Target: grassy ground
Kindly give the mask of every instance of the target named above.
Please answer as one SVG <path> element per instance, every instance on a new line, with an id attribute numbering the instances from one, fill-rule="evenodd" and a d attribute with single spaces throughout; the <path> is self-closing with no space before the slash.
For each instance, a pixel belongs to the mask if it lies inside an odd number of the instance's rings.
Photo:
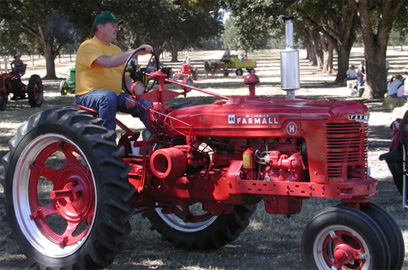
<path id="1" fill-rule="evenodd" d="M 177 249 L 167 242 L 162 242 L 159 235 L 149 229 L 150 223 L 137 214 L 132 219 L 132 233 L 126 241 L 124 249 L 108 269 L 182 269 L 186 270 L 229 269 L 302 269 L 300 250 L 300 242 L 304 228 L 309 220 L 320 211 L 330 206 L 338 204 L 337 200 L 311 198 L 304 201 L 302 212 L 291 217 L 267 214 L 262 204 L 260 204 L 248 227 L 236 241 L 219 250 L 210 252 L 196 252 Z M 383 109 L 381 100 L 365 100 L 353 98 L 367 104 L 371 113 L 369 125 L 370 134 L 369 145 L 369 164 L 372 176 L 378 180 L 379 195 L 374 197 L 374 201 L 390 213 L 402 230 L 408 251 L 408 211 L 401 208 L 401 198 L 392 181 L 391 175 L 385 163 L 378 160 L 379 155 L 387 151 L 392 134 L 388 127 L 394 117 L 401 117 L 405 110 L 388 111 Z M 42 108 L 30 108 L 27 100 L 9 101 L 6 111 L 0 111 L 0 158 L 8 151 L 7 141 L 16 134 L 16 129 L 33 113 L 54 107 L 71 106 L 74 99 L 73 95 L 61 96 L 58 89 L 59 81 L 44 81 L 45 96 Z M 225 77 L 218 73 L 215 77 L 206 76 L 203 69 L 203 59 L 219 59 L 223 51 L 204 51 L 200 52 L 188 52 L 193 64 L 199 68 L 199 78 L 194 85 L 224 95 L 246 95 L 249 89 L 243 83 L 243 78 L 232 75 Z M 327 98 L 351 99 L 347 88 L 332 85 L 335 76 L 321 74 L 305 60 L 301 60 L 301 89 L 296 92 L 297 97 L 318 99 Z M 257 60 L 256 73 L 261 80 L 256 89 L 257 95 L 274 96 L 282 96 L 286 94 L 280 89 L 280 79 L 279 52 L 272 50 L 262 50 L 249 55 L 250 60 Z M 24 268 L 26 261 L 25 256 L 19 253 L 17 244 L 10 236 L 10 230 L 7 224 L 0 220 L 0 269 L 15 269 Z M 388 58 L 392 68 L 390 73 L 401 73 L 408 58 L 408 52 L 395 51 L 390 49 Z M 24 79 L 35 73 L 45 76 L 43 59 L 29 60 L 25 59 L 29 66 Z M 68 69 L 75 65 L 68 56 L 56 62 L 58 76 L 64 77 Z M 174 101 L 175 103 L 187 101 L 212 101 L 199 93 L 192 93 L 186 99 L 181 98 Z M 118 117 L 135 129 L 142 129 L 140 121 L 124 114 Z M 355 49 L 352 54 L 352 63 L 358 64 L 362 56 L 362 49 Z M 163 63 L 177 71 L 180 67 L 180 63 L 169 63 L 169 56 L 165 56 Z M 404 268 L 408 269 L 408 255 L 406 251 Z M 0 204 L 0 216 L 5 214 L 4 207 Z M 0 165 L 0 174 L 4 169 Z M 180 59 L 185 57 L 181 54 Z"/>

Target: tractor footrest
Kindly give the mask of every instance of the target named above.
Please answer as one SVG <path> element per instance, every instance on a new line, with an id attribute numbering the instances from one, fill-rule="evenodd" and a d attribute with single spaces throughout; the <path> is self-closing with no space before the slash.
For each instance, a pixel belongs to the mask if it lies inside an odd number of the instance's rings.
<path id="1" fill-rule="evenodd" d="M 73 104 L 82 110 L 84 110 L 88 112 L 95 117 L 98 116 L 98 111 L 94 109 L 78 104 L 79 103 L 74 102 Z"/>

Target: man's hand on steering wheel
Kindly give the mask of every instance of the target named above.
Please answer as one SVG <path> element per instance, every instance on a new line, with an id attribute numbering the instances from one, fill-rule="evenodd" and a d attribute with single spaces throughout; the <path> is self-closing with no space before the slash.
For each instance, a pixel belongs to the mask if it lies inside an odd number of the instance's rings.
<path id="1" fill-rule="evenodd" d="M 136 54 L 139 55 L 152 54 L 153 52 L 153 47 L 147 44 L 144 44 L 140 46 L 134 51 L 141 50 Z"/>
<path id="2" fill-rule="evenodd" d="M 133 94 L 128 86 L 133 82 L 140 81 L 145 85 L 145 92 L 151 90 L 156 82 L 156 80 L 151 80 L 144 74 L 158 70 L 159 70 L 159 62 L 158 57 L 154 54 L 152 46 L 145 44 L 143 44 L 133 51 L 131 55 L 130 55 L 125 63 L 123 72 L 122 76 L 122 80 L 124 91 L 128 94 L 132 95 Z M 138 60 L 137 66 L 131 67 L 131 60 L 135 58 L 139 55 L 145 55 L 147 54 L 151 54 L 151 56 L 147 62 L 142 63 Z M 132 76 L 128 76 L 129 74 L 129 68 Z M 141 60 L 146 60 L 145 58 Z"/>

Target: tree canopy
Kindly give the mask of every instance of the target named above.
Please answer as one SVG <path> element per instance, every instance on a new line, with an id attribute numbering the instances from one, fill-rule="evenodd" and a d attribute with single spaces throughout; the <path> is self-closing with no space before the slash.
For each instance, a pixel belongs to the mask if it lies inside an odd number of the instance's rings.
<path id="1" fill-rule="evenodd" d="M 125 47 L 136 47 L 143 43 L 149 43 L 156 47 L 159 52 L 165 49 L 172 51 L 177 56 L 177 51 L 190 46 L 196 46 L 200 40 L 206 39 L 216 35 L 220 31 L 221 25 L 218 15 L 219 6 L 218 1 L 160 0 L 131 1 L 109 0 L 78 0 L 74 1 L 52 0 L 6 0 L 0 2 L 0 29 L 2 33 L 2 50 L 9 53 L 17 48 L 16 44 L 38 44 L 46 60 L 46 74 L 45 79 L 51 79 L 56 78 L 54 61 L 63 47 L 73 43 L 78 43 L 91 35 L 92 23 L 96 15 L 105 10 L 110 10 L 119 17 L 125 19 L 127 29 L 123 30 L 124 36 L 119 41 Z M 21 39 L 19 33 L 25 33 L 26 40 Z M 9 28 L 13 31 L 5 31 Z"/>
<path id="2" fill-rule="evenodd" d="M 159 54 L 164 50 L 172 52 L 172 61 L 177 61 L 177 52 L 186 48 L 198 48 L 215 37 L 223 36 L 224 45 L 234 49 L 252 50 L 264 48 L 268 39 L 273 35 L 284 38 L 284 27 L 278 23 L 278 15 L 291 15 L 295 17 L 295 30 L 298 47 L 303 46 L 307 49 L 308 57 L 320 66 L 324 72 L 333 73 L 334 52 L 337 53 L 337 73 L 336 82 L 340 83 L 344 81 L 349 63 L 350 51 L 356 39 L 357 34 L 361 32 L 367 66 L 367 97 L 382 97 L 385 91 L 385 56 L 391 30 L 399 35 L 400 40 L 405 39 L 408 19 L 407 0 L 328 0 L 323 2 L 318 0 L 137 0 L 130 1 L 112 0 L 77 0 L 73 1 L 55 0 L 1 0 L 0 5 L 0 53 L 13 54 L 18 51 L 32 53 L 40 50 L 46 58 L 47 78 L 55 78 L 55 68 L 54 61 L 63 48 L 78 46 L 80 42 L 92 34 L 92 23 L 96 15 L 105 10 L 109 10 L 126 22 L 119 35 L 118 44 L 125 49 L 136 47 L 143 43 L 151 44 Z M 222 10 L 229 10 L 230 18 L 223 26 L 222 19 Z"/>
<path id="3" fill-rule="evenodd" d="M 192 47 L 197 47 L 201 41 L 211 38 L 219 33 L 222 26 L 221 18 L 219 16 L 219 6 L 217 2 L 205 1 L 174 1 L 150 0 L 148 1 L 127 1 L 122 5 L 112 6 L 111 10 L 116 14 L 129 15 L 128 10 L 137 10 L 137 16 L 125 16 L 126 24 L 124 37 L 128 37 L 127 44 L 131 47 L 135 47 L 142 43 L 148 43 L 152 45 L 159 54 L 164 50 L 172 52 L 172 60 L 177 62 L 177 52 L 185 48 Z"/>
<path id="4" fill-rule="evenodd" d="M 337 73 L 336 82 L 340 84 L 344 81 L 349 62 L 350 51 L 356 39 L 356 30 L 362 33 L 367 70 L 366 90 L 365 95 L 369 98 L 378 98 L 383 96 L 386 88 L 385 59 L 389 36 L 394 23 L 403 32 L 408 21 L 407 0 L 329 0 L 325 1 L 313 0 L 277 0 L 273 1 L 263 0 L 224 0 L 225 7 L 231 10 L 231 16 L 237 18 L 234 23 L 245 22 L 245 26 L 240 27 L 238 32 L 241 37 L 246 37 L 248 41 L 255 40 L 251 35 L 257 37 L 269 34 L 265 29 L 273 28 L 278 15 L 282 14 L 295 16 L 295 28 L 298 39 L 303 41 L 310 56 L 317 57 L 326 72 L 332 71 L 333 50 L 337 51 Z"/>
<path id="5" fill-rule="evenodd" d="M 47 74 L 45 78 L 56 78 L 54 60 L 64 45 L 74 41 L 84 26 L 84 22 L 88 20 L 92 15 L 90 11 L 92 6 L 96 6 L 98 1 L 93 0 L 65 1 L 52 1 L 32 0 L 28 1 L 20 0 L 7 0 L 5 1 L 0 1 L 0 15 L 3 19 L 3 24 L 1 25 L 3 49 L 9 52 L 17 49 L 21 49 L 20 44 L 26 44 L 33 47 L 40 47 L 45 57 Z M 31 47 L 26 51 L 31 52 Z M 25 35 L 18 35 L 23 32 Z M 8 31 L 4 30 L 11 29 Z"/>

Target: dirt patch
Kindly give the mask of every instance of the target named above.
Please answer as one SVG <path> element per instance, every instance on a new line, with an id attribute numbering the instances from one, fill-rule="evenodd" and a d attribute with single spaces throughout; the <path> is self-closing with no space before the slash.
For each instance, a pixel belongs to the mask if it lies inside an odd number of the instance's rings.
<path id="1" fill-rule="evenodd" d="M 251 221 L 250 225 L 235 242 L 219 250 L 211 252 L 196 252 L 177 249 L 167 242 L 162 242 L 158 234 L 151 231 L 149 222 L 137 215 L 132 218 L 132 233 L 125 242 L 125 247 L 109 269 L 268 269 L 297 269 L 302 267 L 300 251 L 300 242 L 303 230 L 308 220 L 321 210 L 332 205 L 336 205 L 338 201 L 313 198 L 304 202 L 302 212 L 289 218 L 283 216 L 266 214 L 262 204 L 258 205 L 258 209 Z M 345 86 L 338 87 L 333 85 L 334 76 L 322 75 L 305 60 L 301 60 L 301 89 L 296 92 L 297 97 L 320 99 L 329 98 L 358 100 L 368 106 L 370 111 L 369 130 L 369 164 L 371 171 L 371 176 L 379 180 L 378 187 L 379 193 L 373 200 L 390 213 L 403 231 L 405 242 L 408 243 L 408 220 L 407 211 L 401 208 L 401 197 L 395 187 L 385 162 L 379 161 L 378 156 L 387 151 L 392 135 L 389 125 L 392 120 L 403 115 L 404 107 L 394 111 L 382 109 L 382 100 L 367 100 L 351 97 Z M 0 158 L 8 152 L 7 142 L 16 134 L 17 128 L 27 120 L 28 116 L 49 108 L 66 106 L 71 107 L 74 100 L 73 95 L 61 96 L 58 88 L 60 81 L 44 81 L 45 96 L 42 108 L 30 108 L 27 100 L 9 101 L 6 111 L 0 111 Z M 224 77 L 218 73 L 215 78 L 206 76 L 203 67 L 203 60 L 220 58 L 223 51 L 207 51 L 205 52 L 188 52 L 193 64 L 199 68 L 199 79 L 195 82 L 196 86 L 225 95 L 247 95 L 248 89 L 243 83 L 243 77 L 232 76 Z M 282 96 L 286 94 L 280 89 L 279 51 L 265 50 L 250 55 L 250 60 L 257 60 L 256 74 L 261 78 L 256 90 L 257 95 L 270 96 Z M 0 269 L 15 269 L 24 268 L 27 259 L 18 252 L 18 246 L 11 236 L 9 227 L 4 221 L 0 221 Z M 399 73 L 407 53 L 390 50 L 392 72 Z M 63 78 L 74 62 L 68 56 L 56 61 L 57 75 Z M 36 59 L 33 65 L 26 59 L 29 65 L 25 80 L 32 74 L 45 75 L 43 59 Z M 129 124 L 131 128 L 138 130 L 142 128 L 140 121 L 129 116 L 119 115 L 120 119 Z M 212 101 L 200 93 L 192 93 L 183 101 Z M 176 70 L 180 69 L 180 63 L 170 63 L 168 54 L 164 59 L 164 65 Z M 354 50 L 352 56 L 352 61 L 358 63 L 362 56 L 361 50 Z M 0 204 L 0 216 L 5 214 L 4 207 Z M 408 256 L 406 252 L 404 266 L 408 268 Z M 0 174 L 5 170 L 0 166 Z"/>

